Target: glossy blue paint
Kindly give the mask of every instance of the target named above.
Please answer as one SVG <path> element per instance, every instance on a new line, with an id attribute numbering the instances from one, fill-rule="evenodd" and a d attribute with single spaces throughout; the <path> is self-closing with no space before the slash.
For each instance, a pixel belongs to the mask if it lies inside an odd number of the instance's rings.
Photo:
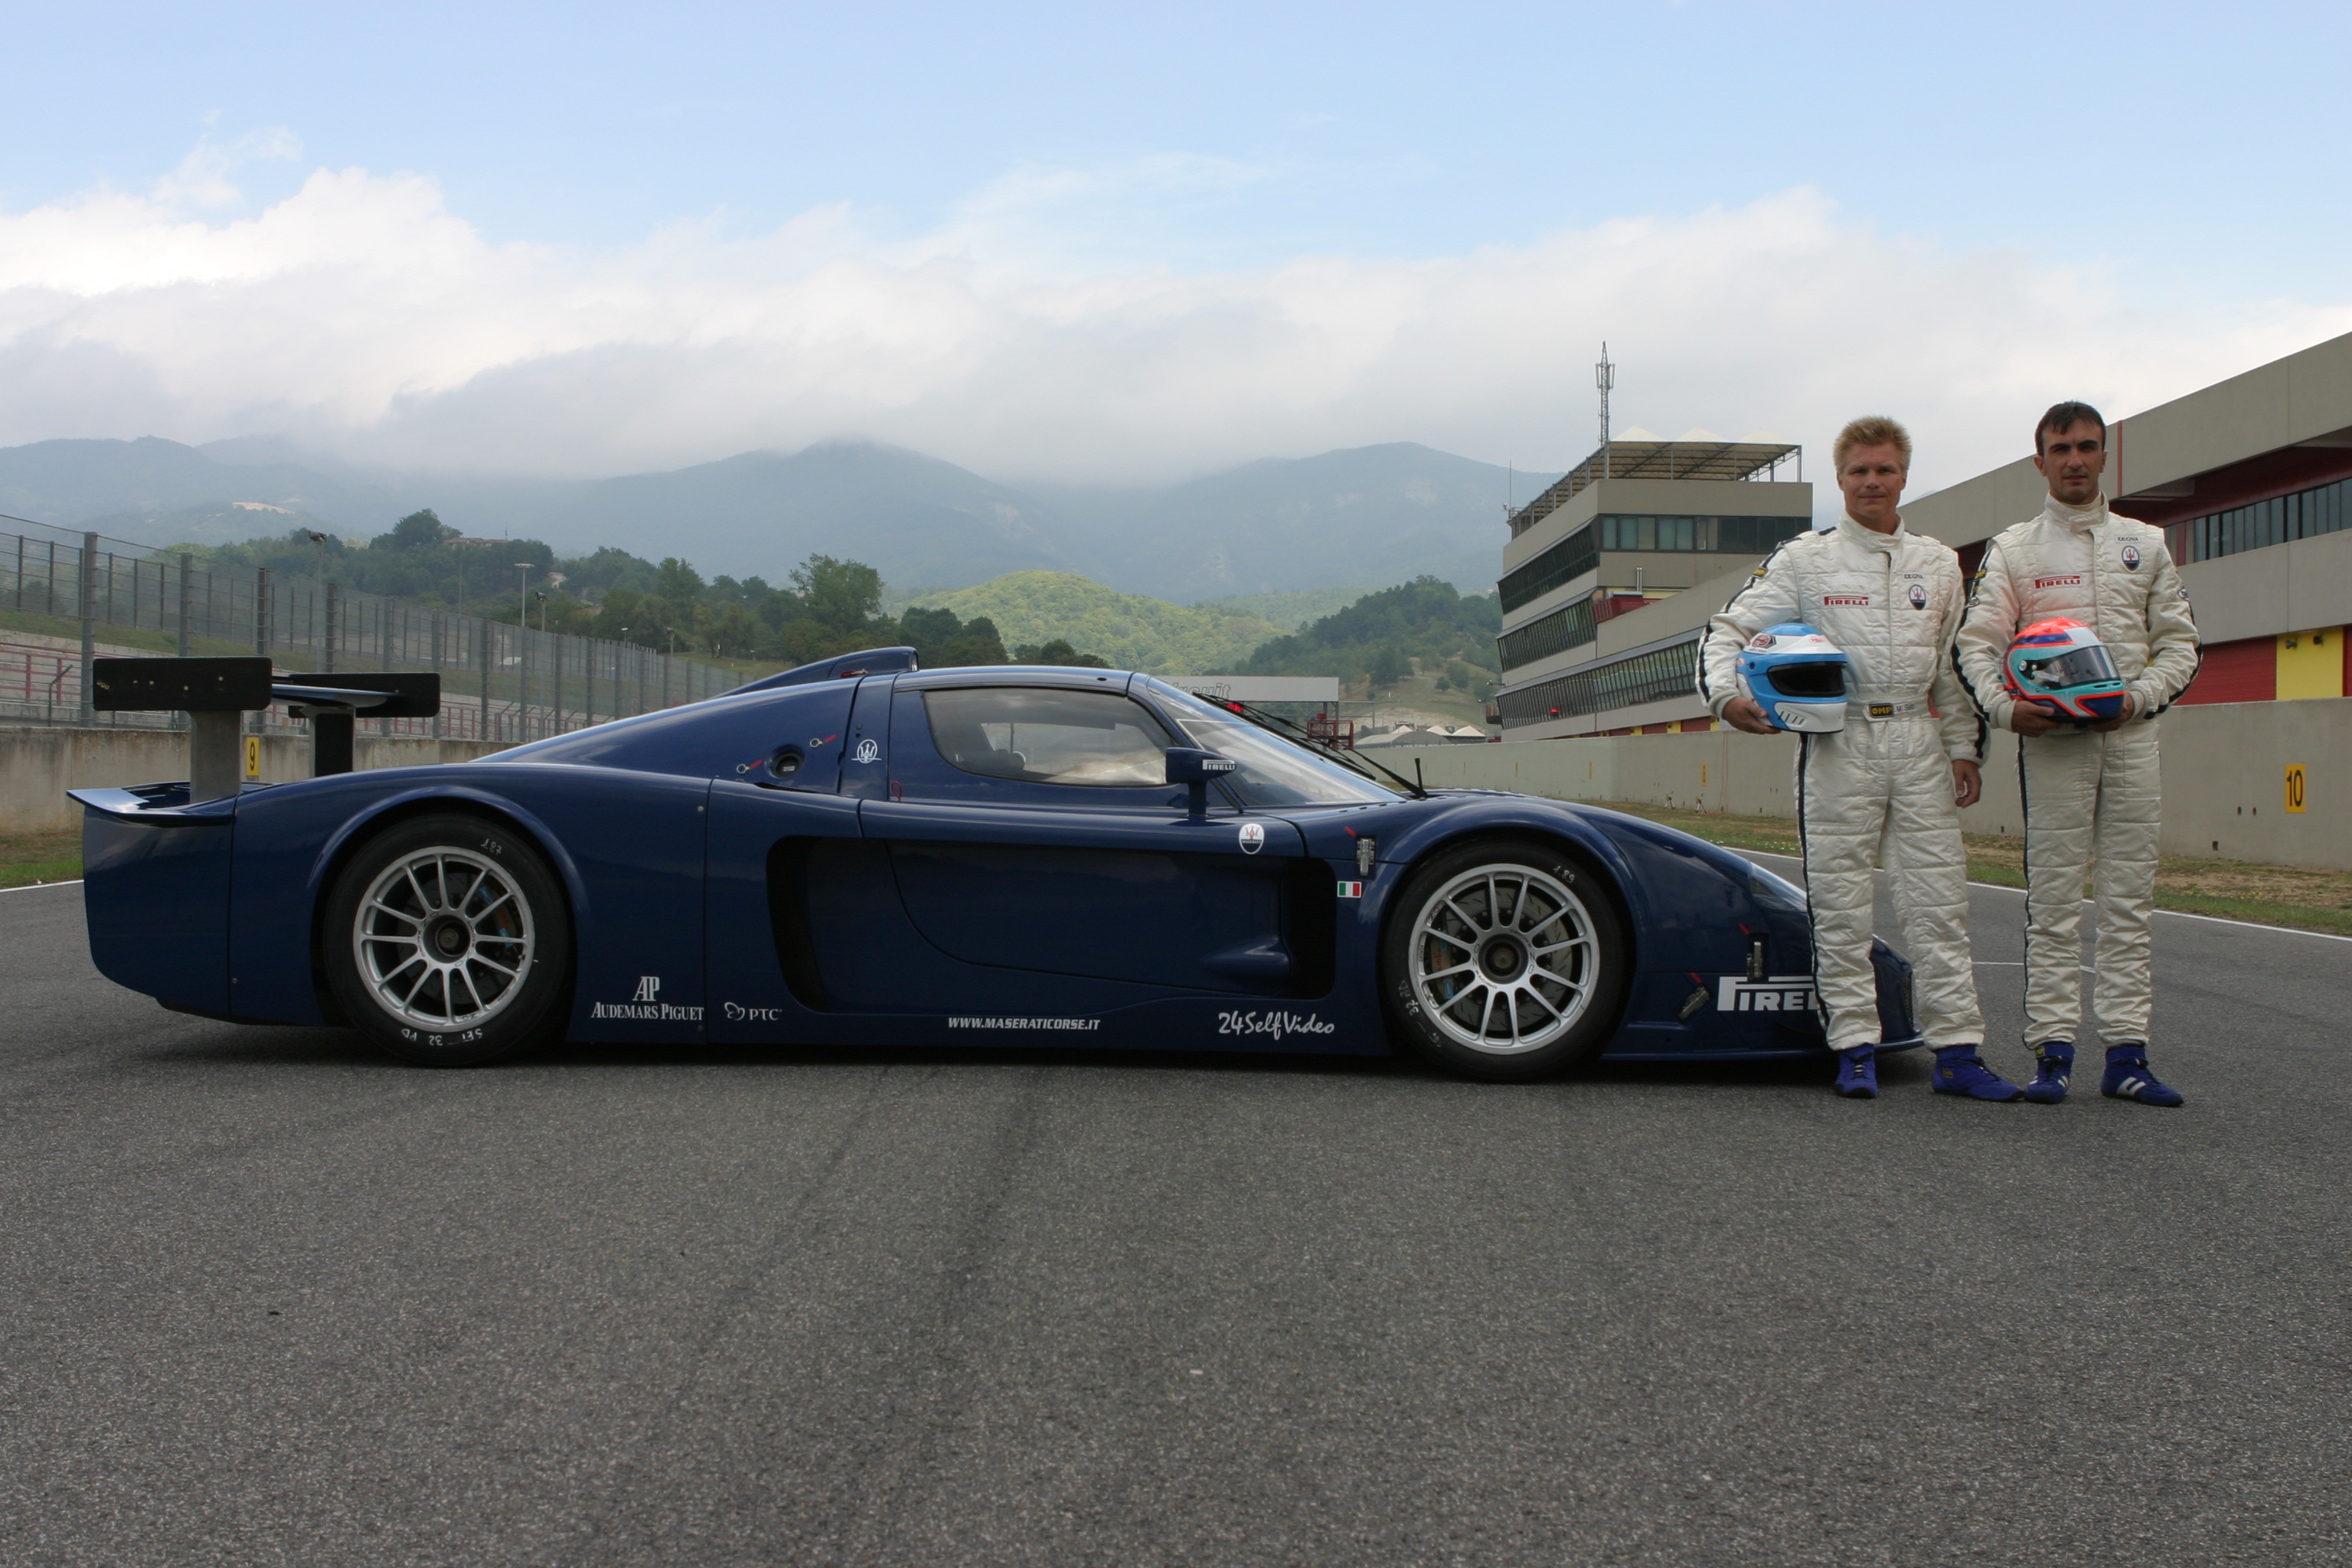
<path id="1" fill-rule="evenodd" d="M 387 822 L 417 812 L 474 813 L 508 821 L 544 848 L 573 906 L 572 1037 L 654 1043 L 1007 1044 L 1385 1053 L 1391 1047 L 1378 992 L 1378 945 L 1399 889 L 1423 858 L 1467 837 L 1539 837 L 1566 851 L 1626 918 L 1635 969 L 1612 1058 L 1769 1057 L 1822 1049 L 1819 1020 L 1801 1005 L 1811 962 L 1802 905 L 1738 857 L 1660 826 L 1600 808 L 1482 791 L 1244 811 L 1226 781 L 1211 781 L 1206 820 L 1187 820 L 1185 792 L 1129 768 L 1118 783 L 1077 784 L 983 773 L 950 759 L 928 716 L 927 694 L 992 686 L 1091 693 L 1171 746 L 1190 743 L 1147 683 L 1119 672 L 1002 668 L 877 675 L 751 689 L 449 766 L 388 770 L 249 789 L 238 799 L 187 807 L 184 790 L 83 791 L 92 951 L 109 978 L 176 1005 L 266 1022 L 323 1022 L 319 912 L 348 851 Z M 1912 1041 L 1904 961 L 1880 947 L 1882 1013 L 1891 1042 Z M 1767 978 L 1746 979 L 1760 937 Z"/>
<path id="2" fill-rule="evenodd" d="M 184 788 L 109 789 L 74 792 L 85 806 L 83 842 L 85 913 L 93 963 L 103 975 L 176 1007 L 216 1014 L 229 1012 L 227 954 L 228 897 L 235 834 L 235 818 L 228 800 L 214 800 L 190 809 Z"/>

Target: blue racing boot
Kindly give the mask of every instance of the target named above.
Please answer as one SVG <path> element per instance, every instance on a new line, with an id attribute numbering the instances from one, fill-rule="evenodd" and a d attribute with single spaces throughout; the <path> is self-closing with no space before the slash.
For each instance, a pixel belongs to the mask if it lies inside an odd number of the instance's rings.
<path id="1" fill-rule="evenodd" d="M 1874 1045 L 1864 1045 L 1837 1051 L 1838 1068 L 1834 1086 L 1839 1095 L 1856 1098 L 1876 1098 L 1879 1092 L 1875 1067 Z"/>
<path id="2" fill-rule="evenodd" d="M 2179 1107 L 2185 1103 L 2183 1095 L 2157 1079 L 2147 1066 L 2145 1043 L 2134 1041 L 2108 1047 L 2101 1092 L 2107 1097 L 2131 1100 L 2148 1106 Z"/>
<path id="3" fill-rule="evenodd" d="M 1958 1095 L 1992 1101 L 2011 1101 L 2019 1099 L 2024 1091 L 1997 1076 L 1980 1061 L 1976 1044 L 1936 1047 L 1936 1064 L 1930 1080 L 1935 1092 Z"/>
<path id="4" fill-rule="evenodd" d="M 2037 1063 L 2035 1078 L 2023 1090 L 2023 1098 L 2030 1102 L 2040 1104 L 2059 1104 L 2066 1095 L 2075 1051 L 2071 1042 L 2053 1039 L 2042 1042 L 2034 1047 Z"/>

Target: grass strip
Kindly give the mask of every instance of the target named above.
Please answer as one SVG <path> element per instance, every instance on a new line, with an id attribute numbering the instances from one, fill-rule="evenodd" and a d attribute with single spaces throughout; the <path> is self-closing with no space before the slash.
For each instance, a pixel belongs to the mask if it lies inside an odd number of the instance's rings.
<path id="1" fill-rule="evenodd" d="M 81 875 L 81 836 L 78 830 L 61 833 L 0 836 L 0 888 L 13 888 L 78 879 Z"/>

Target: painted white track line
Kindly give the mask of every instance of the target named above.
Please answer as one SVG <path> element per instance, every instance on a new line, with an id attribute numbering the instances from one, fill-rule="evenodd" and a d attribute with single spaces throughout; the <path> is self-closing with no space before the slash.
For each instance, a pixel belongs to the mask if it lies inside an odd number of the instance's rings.
<path id="1" fill-rule="evenodd" d="M 2221 924 L 2242 930 L 2265 931 L 2352 943 L 2352 937 L 2276 926 L 2170 910 L 2158 909 L 2153 911 L 2156 915 Z M 1741 850 L 1734 852 L 1759 858 L 1774 858 L 1801 866 L 1801 858 L 1763 851 Z M 2025 890 L 2002 885 L 1969 881 L 1967 886 L 2025 897 Z M 2083 900 L 2084 907 L 2095 907 L 2095 900 Z"/>
<path id="2" fill-rule="evenodd" d="M 37 883 L 11 889 L 0 889 L 0 893 L 17 892 L 82 885 L 81 879 L 53 883 Z"/>

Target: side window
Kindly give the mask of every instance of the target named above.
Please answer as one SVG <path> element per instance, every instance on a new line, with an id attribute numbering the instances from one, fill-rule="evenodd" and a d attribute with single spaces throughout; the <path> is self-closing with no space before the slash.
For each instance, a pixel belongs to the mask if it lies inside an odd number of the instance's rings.
<path id="1" fill-rule="evenodd" d="M 925 691 L 923 698 L 931 735 L 941 756 L 961 772 L 1014 781 L 1087 786 L 1156 786 L 1165 783 L 1164 750 L 1175 743 L 1140 704 L 1113 693 L 1045 689 L 982 688 Z"/>

